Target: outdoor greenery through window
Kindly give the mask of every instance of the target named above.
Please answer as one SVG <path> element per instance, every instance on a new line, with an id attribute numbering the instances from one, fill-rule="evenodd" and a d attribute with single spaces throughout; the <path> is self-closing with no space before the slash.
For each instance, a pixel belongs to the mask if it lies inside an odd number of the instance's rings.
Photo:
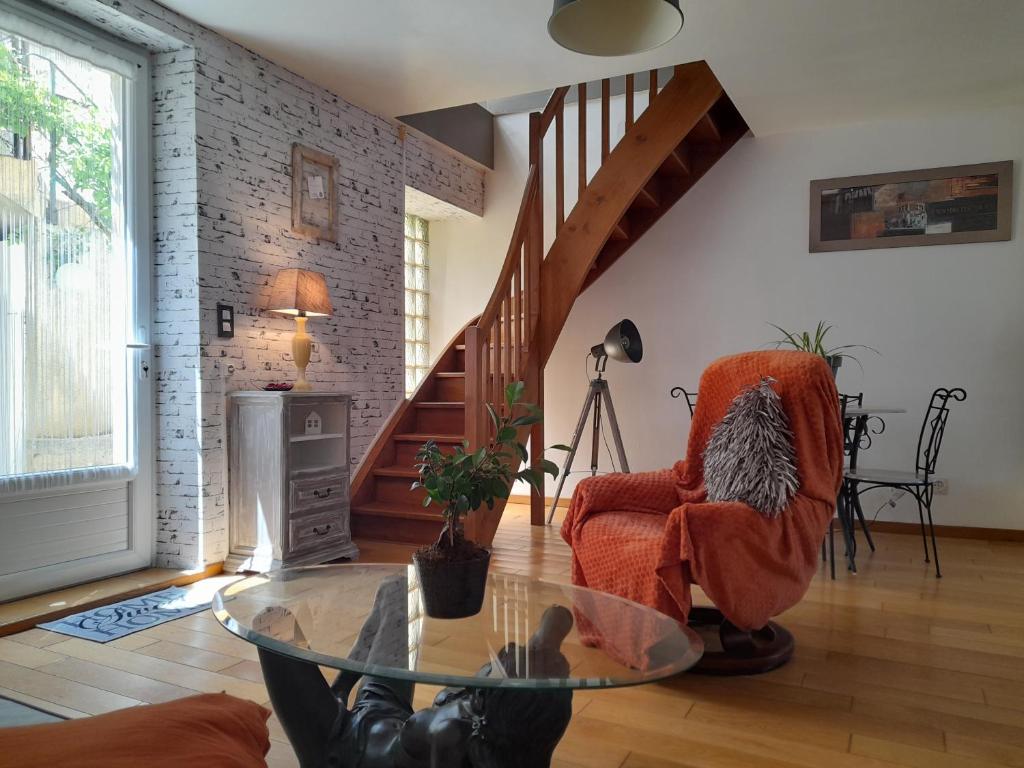
<path id="1" fill-rule="evenodd" d="M 428 334 L 429 312 L 428 251 L 428 222 L 420 217 L 408 214 L 405 219 L 404 275 L 405 283 L 405 387 L 407 395 L 411 394 L 429 371 L 429 338 Z"/>
<path id="2" fill-rule="evenodd" d="M 5 28 L 0 28 L 0 476 L 125 464 L 128 447 L 126 346 L 131 290 L 131 263 L 126 232 L 125 77 L 66 52 L 58 33 L 43 29 L 39 36 L 55 46 L 44 44 Z M 4 13 L 0 27 L 17 21 Z"/>

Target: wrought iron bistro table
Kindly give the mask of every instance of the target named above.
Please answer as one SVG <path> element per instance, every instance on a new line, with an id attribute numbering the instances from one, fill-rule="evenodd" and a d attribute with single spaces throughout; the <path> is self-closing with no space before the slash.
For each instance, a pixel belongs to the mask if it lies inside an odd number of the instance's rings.
<path id="1" fill-rule="evenodd" d="M 548 583 L 517 575 L 490 573 L 482 611 L 468 619 L 442 620 L 425 616 L 414 567 L 394 564 L 345 564 L 280 570 L 238 581 L 221 589 L 214 597 L 213 612 L 229 631 L 255 644 L 273 706 L 303 768 L 334 766 L 341 768 L 544 768 L 570 721 L 573 689 L 635 686 L 673 676 L 693 666 L 703 654 L 703 642 L 693 630 L 648 607 L 586 588 Z M 415 683 L 445 686 L 428 709 L 412 710 Z M 319 666 L 341 671 L 330 686 Z M 348 700 L 358 679 L 363 681 L 353 703 Z"/>
<path id="2" fill-rule="evenodd" d="M 907 412 L 905 408 L 888 407 L 856 406 L 850 405 L 845 412 L 845 419 L 848 423 L 843 426 L 849 431 L 852 427 L 852 436 L 850 444 L 850 469 L 854 471 L 857 467 L 857 461 L 859 450 L 866 438 L 866 447 L 870 447 L 870 436 L 868 428 L 868 423 L 871 418 L 892 414 L 903 414 Z M 880 434 L 884 429 L 884 421 L 880 420 L 882 425 L 874 434 Z"/>
<path id="3" fill-rule="evenodd" d="M 860 448 L 869 448 L 871 444 L 871 434 L 879 435 L 885 430 L 885 422 L 879 417 L 886 415 L 906 413 L 906 409 L 897 407 L 851 405 L 846 408 L 844 414 L 844 430 L 849 437 L 849 471 L 856 471 Z M 856 573 L 856 554 L 857 548 L 854 516 L 858 517 L 870 549 L 874 551 L 874 546 L 864 514 L 857 495 L 851 492 L 848 482 L 844 479 L 837 505 L 839 519 L 844 538 L 849 571 Z M 869 430 L 869 421 L 875 417 L 879 423 L 878 429 Z M 832 574 L 834 579 L 835 561 L 832 557 Z"/>

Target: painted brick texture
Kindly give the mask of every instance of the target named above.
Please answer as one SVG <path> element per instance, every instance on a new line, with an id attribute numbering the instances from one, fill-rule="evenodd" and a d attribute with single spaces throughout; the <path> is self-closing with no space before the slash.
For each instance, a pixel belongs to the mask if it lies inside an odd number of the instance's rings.
<path id="1" fill-rule="evenodd" d="M 151 50 L 153 105 L 155 303 L 153 333 L 157 379 L 157 564 L 172 567 L 192 567 L 223 559 L 228 550 L 228 519 L 225 393 L 294 378 L 289 344 L 295 321 L 261 311 L 276 270 L 286 267 L 310 268 L 326 274 L 335 315 L 309 321 L 314 348 L 308 376 L 314 387 L 353 395 L 352 454 L 356 463 L 403 394 L 403 209 L 406 184 L 479 215 L 483 212 L 483 172 L 416 135 L 401 140 L 396 124 L 357 107 L 285 69 L 147 0 L 50 0 L 55 5 Z M 336 157 L 338 243 L 322 242 L 290 232 L 291 143 L 306 144 Z M 215 304 L 235 306 L 235 338 L 216 338 Z"/>

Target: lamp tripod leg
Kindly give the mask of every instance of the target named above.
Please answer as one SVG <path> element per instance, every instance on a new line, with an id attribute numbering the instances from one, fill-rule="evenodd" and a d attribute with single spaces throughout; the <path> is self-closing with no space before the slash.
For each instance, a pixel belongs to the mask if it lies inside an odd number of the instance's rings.
<path id="1" fill-rule="evenodd" d="M 596 389 L 593 381 L 589 386 L 582 410 L 574 432 L 569 452 L 566 458 L 562 473 L 559 479 L 549 512 L 547 520 L 548 526 L 552 522 L 563 487 L 572 466 L 591 408 L 594 403 L 596 395 Z"/>
<path id="2" fill-rule="evenodd" d="M 620 471 L 628 474 L 630 471 L 623 444 L 619 427 L 607 382 L 605 382 L 603 389 L 603 396 L 608 414 L 609 425 L 611 430 L 619 461 Z"/>

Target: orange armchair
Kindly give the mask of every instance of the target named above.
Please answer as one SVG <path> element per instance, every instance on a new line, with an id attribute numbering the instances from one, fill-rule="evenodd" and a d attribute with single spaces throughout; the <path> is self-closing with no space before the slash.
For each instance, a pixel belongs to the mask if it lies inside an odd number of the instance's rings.
<path id="1" fill-rule="evenodd" d="M 560 533 L 572 549 L 572 583 L 609 592 L 651 606 L 686 623 L 713 626 L 719 633 L 724 653 L 708 652 L 700 668 L 710 673 L 737 674 L 765 671 L 786 662 L 793 652 L 792 635 L 769 620 L 801 600 L 818 566 L 821 543 L 832 518 L 842 477 L 843 453 L 838 397 L 832 373 L 821 357 L 797 351 L 761 351 L 725 357 L 711 364 L 702 376 L 685 459 L 667 470 L 591 477 L 578 484 Z M 788 508 L 772 519 L 739 502 L 709 502 L 704 485 L 703 452 L 714 427 L 720 422 L 736 396 L 765 376 L 771 376 L 792 430 L 800 485 Z M 699 585 L 718 609 L 692 608 L 691 584 Z"/>

